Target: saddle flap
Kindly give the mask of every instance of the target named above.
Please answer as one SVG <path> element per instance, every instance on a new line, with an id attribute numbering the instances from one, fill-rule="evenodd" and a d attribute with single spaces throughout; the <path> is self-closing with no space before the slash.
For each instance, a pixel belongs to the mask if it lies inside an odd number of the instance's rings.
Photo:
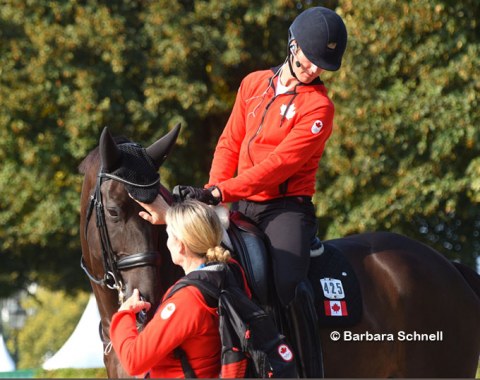
<path id="1" fill-rule="evenodd" d="M 311 260 L 308 277 L 314 291 L 315 301 L 319 323 L 321 327 L 333 326 L 337 327 L 346 326 L 352 326 L 360 321 L 362 314 L 362 298 L 360 286 L 355 273 L 351 265 L 346 258 L 343 253 L 330 244 L 325 242 L 325 251 L 322 255 Z"/>
<path id="2" fill-rule="evenodd" d="M 269 305 L 270 301 L 270 295 L 269 284 L 274 284 L 270 279 L 270 261 L 265 241 L 264 233 L 242 214 L 238 212 L 232 212 L 230 216 L 230 225 L 227 231 L 232 243 L 234 251 L 234 255 L 244 269 L 253 297 L 258 301 L 260 305 Z"/>

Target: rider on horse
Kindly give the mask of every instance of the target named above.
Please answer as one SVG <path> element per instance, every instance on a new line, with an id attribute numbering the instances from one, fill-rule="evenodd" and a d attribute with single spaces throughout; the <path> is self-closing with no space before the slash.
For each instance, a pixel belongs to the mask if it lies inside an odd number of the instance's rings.
<path id="1" fill-rule="evenodd" d="M 340 68 L 347 41 L 347 32 L 343 20 L 332 10 L 322 7 L 314 7 L 304 11 L 294 20 L 289 30 L 287 56 L 283 64 L 274 68 L 251 73 L 242 81 L 232 113 L 216 147 L 211 169 L 209 182 L 203 189 L 179 185 L 176 190 L 183 198 L 194 198 L 209 204 L 217 204 L 221 202 L 237 202 L 238 210 L 254 221 L 269 237 L 277 294 L 291 321 L 295 321 L 295 339 L 290 338 L 297 347 L 297 354 L 304 366 L 302 370 L 305 377 L 322 377 L 321 356 L 316 313 L 308 284 L 305 280 L 309 267 L 311 243 L 315 238 L 317 223 L 312 197 L 315 191 L 315 177 L 324 148 L 333 128 L 334 106 L 319 75 L 325 70 L 335 71 Z"/>

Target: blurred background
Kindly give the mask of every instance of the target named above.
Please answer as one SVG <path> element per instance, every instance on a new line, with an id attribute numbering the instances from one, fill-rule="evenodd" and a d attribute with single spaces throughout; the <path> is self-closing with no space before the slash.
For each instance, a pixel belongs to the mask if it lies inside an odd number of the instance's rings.
<path id="1" fill-rule="evenodd" d="M 170 189 L 177 184 L 203 185 L 207 181 L 213 150 L 231 110 L 240 81 L 249 72 L 278 65 L 286 58 L 287 30 L 296 15 L 308 7 L 320 5 L 335 9 L 344 19 L 350 36 L 343 66 L 338 72 L 321 74 L 336 107 L 334 131 L 318 169 L 316 201 L 320 237 L 327 239 L 370 230 L 387 230 L 405 234 L 436 248 L 448 258 L 476 268 L 480 251 L 480 61 L 479 0 L 372 0 L 368 1 L 220 0 L 103 0 L 2 0 L 0 10 L 0 341 L 0 371 L 8 376 L 33 377 L 105 377 L 104 369 L 49 371 L 41 367 L 67 344 L 88 309 L 90 323 L 95 326 L 95 309 L 89 308 L 89 282 L 80 267 L 79 206 L 82 178 L 77 169 L 83 158 L 96 146 L 103 126 L 144 145 L 152 143 L 180 121 L 183 126 L 177 146 L 161 170 L 162 183 Z"/>

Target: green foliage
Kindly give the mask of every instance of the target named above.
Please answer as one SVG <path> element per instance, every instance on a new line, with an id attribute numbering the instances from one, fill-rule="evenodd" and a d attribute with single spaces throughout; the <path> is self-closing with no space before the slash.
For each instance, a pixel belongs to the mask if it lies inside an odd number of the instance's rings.
<path id="1" fill-rule="evenodd" d="M 70 368 L 68 369 L 61 369 L 48 371 L 41 369 L 35 369 L 21 370 L 9 372 L 0 372 L 0 379 L 5 378 L 11 379 L 14 378 L 19 378 L 23 379 L 30 378 L 40 378 L 44 379 L 61 378 L 73 378 L 80 379 L 85 378 L 89 379 L 94 378 L 107 378 L 106 368 L 90 369 L 78 369 Z"/>
<path id="2" fill-rule="evenodd" d="M 34 296 L 30 296 L 22 302 L 22 307 L 28 311 L 29 316 L 23 329 L 19 332 L 18 339 L 18 345 L 20 354 L 18 368 L 36 368 L 40 367 L 46 359 L 56 353 L 70 336 L 77 324 L 88 302 L 89 293 L 80 293 L 75 296 L 68 296 L 62 291 L 51 292 L 44 289 L 39 289 Z M 13 336 L 8 341 L 7 345 L 13 353 Z"/>
<path id="3" fill-rule="evenodd" d="M 280 64 L 285 58 L 288 26 L 299 11 L 315 3 L 310 0 L 230 1 L 146 1 L 4 0 L 0 9 L 0 226 L 0 297 L 32 282 L 68 290 L 88 287 L 88 282 L 79 267 L 79 197 L 82 179 L 76 167 L 97 143 L 102 128 L 106 125 L 113 131 L 146 145 L 156 140 L 177 122 L 184 124 L 177 148 L 161 170 L 163 184 L 171 188 L 177 183 L 199 185 L 205 184 L 214 146 L 227 120 L 241 79 L 250 71 Z M 393 229 L 436 244 L 439 249 L 471 264 L 478 251 L 480 183 L 478 92 L 480 85 L 478 66 L 478 26 L 479 2 L 474 0 L 459 3 L 448 0 L 368 1 L 322 1 L 323 5 L 338 9 L 345 18 L 350 35 L 345 64 L 338 72 L 323 74 L 337 107 L 336 127 L 319 170 L 317 202 L 322 234 L 331 238 L 369 229 Z"/>
<path id="4" fill-rule="evenodd" d="M 62 369 L 50 371 L 43 370 L 39 370 L 35 372 L 34 378 L 41 378 L 45 379 L 58 378 L 74 378 L 78 379 L 83 378 L 107 378 L 106 368 L 92 369 L 75 369 L 71 368 L 69 369 Z"/>
<path id="5" fill-rule="evenodd" d="M 202 184 L 206 182 L 214 144 L 225 123 L 241 79 L 250 70 L 280 63 L 284 52 L 287 26 L 303 2 L 280 0 L 252 3 L 244 0 L 195 2 L 187 0 L 175 2 L 159 1 L 49 1 L 5 0 L 0 8 L 0 141 L 0 225 L 0 249 L 2 253 L 0 273 L 0 296 L 33 281 L 55 288 L 72 289 L 89 285 L 79 267 L 79 196 L 82 178 L 77 171 L 78 164 L 97 143 L 102 128 L 107 124 L 116 135 L 122 134 L 144 144 L 150 144 L 180 120 L 184 127 L 175 152 L 161 170 L 162 180 L 169 188 L 178 183 Z"/>
<path id="6" fill-rule="evenodd" d="M 376 229 L 394 230 L 426 241 L 453 258 L 461 258 L 472 266 L 479 252 L 478 237 L 480 225 L 478 176 L 479 172 L 480 134 L 478 127 L 480 120 L 479 104 L 480 74 L 477 67 L 480 44 L 478 40 L 478 20 L 470 16 L 480 12 L 480 4 L 477 0 L 461 2 L 419 0 L 401 1 L 376 0 L 368 2 L 342 2 L 340 10 L 346 19 L 349 35 L 345 64 L 339 73 L 329 76 L 337 109 L 335 130 L 322 162 L 318 185 L 322 190 L 317 196 L 318 212 L 323 222 L 327 237 L 338 237 L 347 234 Z"/>

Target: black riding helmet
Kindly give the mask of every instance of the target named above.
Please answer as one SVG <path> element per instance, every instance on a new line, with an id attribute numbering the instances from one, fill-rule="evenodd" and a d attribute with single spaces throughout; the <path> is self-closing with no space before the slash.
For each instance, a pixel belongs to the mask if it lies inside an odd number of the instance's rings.
<path id="1" fill-rule="evenodd" d="M 289 29 L 289 45 L 294 38 L 308 60 L 317 66 L 325 70 L 331 71 L 335 71 L 339 69 L 341 65 L 343 55 L 346 48 L 347 40 L 347 31 L 344 23 L 341 17 L 333 11 L 324 7 L 314 7 L 306 10 L 296 17 Z"/>

